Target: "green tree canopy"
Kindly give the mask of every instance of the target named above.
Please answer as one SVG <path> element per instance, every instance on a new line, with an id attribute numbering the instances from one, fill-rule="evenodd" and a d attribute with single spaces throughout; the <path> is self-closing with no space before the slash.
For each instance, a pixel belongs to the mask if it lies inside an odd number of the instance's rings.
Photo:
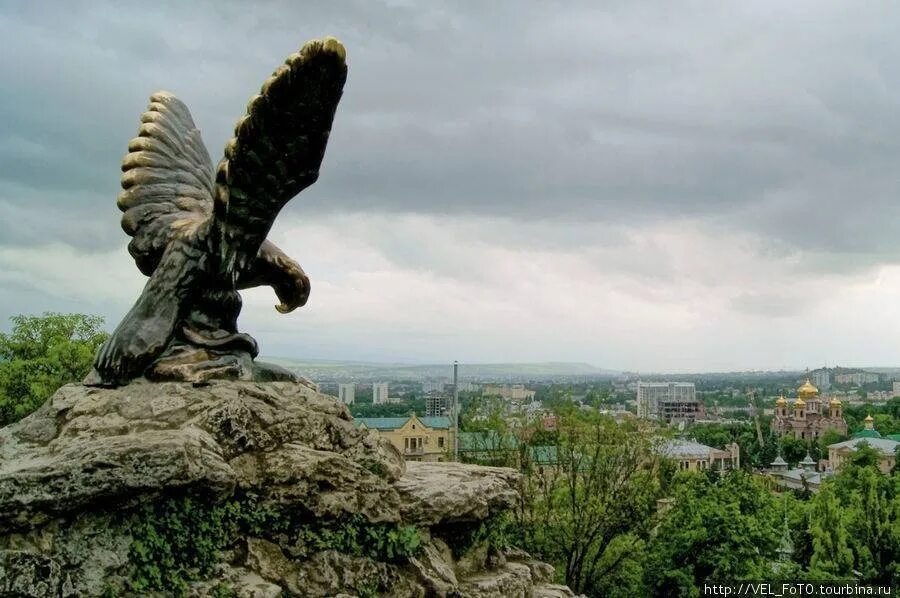
<path id="1" fill-rule="evenodd" d="M 810 560 L 810 571 L 841 578 L 853 577 L 865 582 L 889 585 L 900 583 L 900 476 L 882 474 L 878 468 L 879 454 L 870 447 L 860 446 L 838 474 L 826 482 L 812 501 L 810 516 L 810 527 L 813 543 L 813 554 Z"/>
<path id="2" fill-rule="evenodd" d="M 576 413 L 561 417 L 555 444 L 544 446 L 539 458 L 524 464 L 525 482 L 518 517 L 524 548 L 558 565 L 566 583 L 577 592 L 615 596 L 640 595 L 643 556 L 645 544 L 641 537 L 647 535 L 653 523 L 656 501 L 659 496 L 659 483 L 656 464 L 658 460 L 651 437 L 629 422 L 619 424 L 604 415 Z"/>
<path id="3" fill-rule="evenodd" d="M 805 458 L 806 454 L 810 451 L 810 443 L 790 435 L 785 435 L 779 440 L 782 456 L 792 467 Z"/>
<path id="4" fill-rule="evenodd" d="M 749 474 L 742 471 L 734 471 L 722 476 L 713 476 L 702 473 L 686 472 L 679 473 L 675 482 L 673 506 L 656 530 L 649 547 L 646 574 L 648 592 L 658 596 L 693 596 L 704 581 L 715 580 L 762 579 L 770 575 L 775 561 L 782 515 L 774 496 Z"/>
<path id="5" fill-rule="evenodd" d="M 96 351 L 108 335 L 101 330 L 103 318 L 80 314 L 45 313 L 41 316 L 18 315 L 11 318 L 13 326 L 9 333 L 0 333 L 0 425 L 6 425 L 24 417 L 36 409 L 61 386 L 67 383 L 79 381 L 89 372 Z"/>
<path id="6" fill-rule="evenodd" d="M 845 525 L 845 519 L 842 515 L 839 503 L 832 489 L 827 486 L 813 499 L 810 520 L 810 529 L 813 550 L 810 561 L 810 572 L 817 579 L 852 579 L 853 554 L 850 548 L 850 538 Z"/>

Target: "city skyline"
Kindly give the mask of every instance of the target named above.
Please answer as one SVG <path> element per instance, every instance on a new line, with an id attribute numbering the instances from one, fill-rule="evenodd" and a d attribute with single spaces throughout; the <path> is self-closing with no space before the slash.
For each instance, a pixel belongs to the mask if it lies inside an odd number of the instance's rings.
<path id="1" fill-rule="evenodd" d="M 751 374 L 790 375 L 801 381 L 808 379 L 823 391 L 831 388 L 831 381 L 846 384 L 863 375 L 874 377 L 869 382 L 874 382 L 879 375 L 883 378 L 900 375 L 900 367 L 879 365 L 830 364 L 817 368 L 793 368 L 728 370 L 724 371 L 702 370 L 667 371 L 612 370 L 585 363 L 557 362 L 514 362 L 504 363 L 482 362 L 459 363 L 460 384 L 465 385 L 475 381 L 521 381 L 525 380 L 544 381 L 556 378 L 587 379 L 605 379 L 626 377 L 635 381 L 647 376 L 649 382 L 658 382 L 658 377 L 675 376 L 681 381 L 688 376 L 721 376 Z M 261 356 L 264 361 L 272 360 L 299 373 L 315 374 L 330 380 L 342 379 L 355 380 L 362 384 L 391 380 L 415 379 L 423 383 L 427 391 L 433 390 L 442 391 L 446 385 L 452 386 L 452 362 L 393 362 L 305 359 L 295 360 L 283 357 Z M 832 375 L 836 370 L 861 371 L 865 374 L 855 373 Z"/>
<path id="2" fill-rule="evenodd" d="M 128 2 L 51 11 L 23 4 L 6 7 L 0 19 L 9 59 L 0 66 L 8 91 L 0 101 L 5 117 L 0 142 L 0 330 L 12 314 L 73 311 L 103 315 L 109 328 L 119 321 L 144 283 L 123 248 L 129 239 L 116 227 L 119 164 L 151 92 L 167 88 L 188 103 L 215 160 L 261 74 L 309 39 L 332 33 L 347 45 L 350 74 L 319 182 L 284 210 L 271 238 L 302 264 L 313 281 L 310 303 L 290 316 L 278 315 L 268 289 L 245 292 L 240 329 L 254 331 L 265 356 L 409 362 L 584 362 L 615 370 L 675 372 L 811 369 L 826 364 L 900 366 L 900 349 L 889 331 L 900 329 L 900 183 L 894 173 L 900 160 L 900 80 L 892 76 L 900 43 L 891 26 L 900 16 L 900 5 L 849 8 L 842 2 L 755 3 L 729 7 L 567 4 L 564 12 L 544 3 L 441 4 L 267 3 L 249 13 L 236 3 L 161 5 L 151 13 Z"/>

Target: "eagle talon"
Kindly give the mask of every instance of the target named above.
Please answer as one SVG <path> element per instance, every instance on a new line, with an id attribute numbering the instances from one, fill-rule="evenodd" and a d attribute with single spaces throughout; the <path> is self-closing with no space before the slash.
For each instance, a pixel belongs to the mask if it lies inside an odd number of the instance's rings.
<path id="1" fill-rule="evenodd" d="M 276 285 L 275 290 L 280 302 L 275 309 L 281 313 L 288 313 L 306 304 L 310 291 L 310 283 L 308 278 L 297 266 L 297 269 L 291 269 L 284 273 L 287 279 Z"/>

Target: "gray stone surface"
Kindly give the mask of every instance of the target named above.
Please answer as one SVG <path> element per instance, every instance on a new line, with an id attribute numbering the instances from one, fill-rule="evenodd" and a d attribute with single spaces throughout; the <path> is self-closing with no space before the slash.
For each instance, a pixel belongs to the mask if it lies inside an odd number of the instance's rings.
<path id="1" fill-rule="evenodd" d="M 404 520 L 428 526 L 447 523 L 480 521 L 494 513 L 506 510 L 513 506 L 518 496 L 517 490 L 521 476 L 510 468 L 488 467 L 456 463 L 409 462 L 404 477 L 397 482 L 396 487 L 401 497 L 401 507 Z"/>
<path id="2" fill-rule="evenodd" d="M 131 533 L 118 512 L 187 488 L 224 499 L 239 489 L 317 520 L 338 520 L 346 516 L 361 517 L 375 524 L 415 524 L 424 546 L 415 558 L 391 563 L 325 550 L 300 558 L 291 539 L 281 532 L 267 538 L 241 537 L 222 554 L 212 579 L 190 583 L 189 596 L 214 596 L 224 583 L 239 597 L 370 595 L 403 596 L 569 596 L 550 584 L 553 569 L 520 551 L 497 552 L 483 543 L 470 547 L 458 560 L 441 535 L 457 524 L 472 525 L 514 504 L 519 474 L 508 469 L 449 463 L 405 463 L 396 449 L 373 431 L 356 429 L 345 406 L 303 383 L 216 382 L 198 387 L 185 383 L 136 383 L 113 389 L 66 385 L 32 416 L 0 430 L 0 595 L 46 597 L 100 595 L 107 586 L 121 587 L 130 574 Z"/>
<path id="3" fill-rule="evenodd" d="M 188 596 L 192 598 L 199 598 L 214 595 L 215 588 L 226 584 L 234 598 L 280 598 L 285 594 L 282 587 L 266 580 L 256 572 L 242 567 L 236 567 L 229 565 L 223 565 L 218 568 L 216 577 L 213 581 L 196 582 L 191 585 Z"/>
<path id="4" fill-rule="evenodd" d="M 450 548 L 440 539 L 435 538 L 425 546 L 421 555 L 416 558 L 412 558 L 410 563 L 418 578 L 430 595 L 445 596 L 459 585 L 454 567 L 454 561 Z"/>
<path id="5" fill-rule="evenodd" d="M 501 568 L 489 571 L 464 579 L 457 590 L 459 597 L 464 598 L 530 598 L 534 585 L 529 567 L 521 563 L 508 562 Z"/>
<path id="6" fill-rule="evenodd" d="M 400 522 L 399 496 L 394 488 L 385 484 L 383 480 L 360 465 L 337 453 L 313 449 L 297 444 L 286 444 L 279 448 L 268 452 L 243 454 L 229 462 L 240 478 L 240 486 L 257 490 L 262 496 L 280 504 L 299 504 L 317 516 L 335 518 L 345 514 L 360 514 L 373 522 Z"/>
<path id="7" fill-rule="evenodd" d="M 575 598 L 575 595 L 567 586 L 555 584 L 548 584 L 540 583 L 535 585 L 532 591 L 531 598 Z"/>
<path id="8" fill-rule="evenodd" d="M 354 427 L 345 406 L 298 383 L 216 382 L 197 388 L 185 383 L 136 383 L 113 390 L 71 385 L 62 388 L 38 411 L 18 423 L 0 430 L 0 530 L 34 526 L 64 514 L 98 505 L 126 504 L 138 497 L 151 497 L 164 490 L 197 487 L 218 495 L 229 495 L 235 487 L 256 488 L 273 499 L 298 501 L 324 514 L 335 515 L 343 506 L 381 522 L 398 520 L 398 497 L 389 483 L 401 475 L 405 466 L 398 452 L 386 441 Z M 322 492 L 322 483 L 327 480 L 331 487 Z"/>
<path id="9" fill-rule="evenodd" d="M 252 538 L 247 540 L 247 566 L 256 571 L 264 578 L 282 586 L 290 595 L 307 596 L 333 596 L 347 590 L 363 593 L 394 596 L 400 598 L 419 598 L 426 596 L 424 588 L 393 565 L 377 562 L 367 558 L 344 555 L 332 550 L 317 553 L 308 559 L 300 561 L 288 559 L 279 546 L 265 540 Z"/>
<path id="10" fill-rule="evenodd" d="M 47 556 L 23 551 L 7 550 L 0 550 L 0 596 L 14 596 L 22 598 L 42 598 L 48 596 L 62 596 L 67 597 L 76 595 L 70 580 L 61 570 L 60 564 L 52 558 Z"/>

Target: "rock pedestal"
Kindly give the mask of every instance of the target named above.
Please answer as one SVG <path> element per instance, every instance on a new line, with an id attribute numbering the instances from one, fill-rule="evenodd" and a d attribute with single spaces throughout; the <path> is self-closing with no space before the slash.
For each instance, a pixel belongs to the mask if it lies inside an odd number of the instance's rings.
<path id="1" fill-rule="evenodd" d="M 346 406 L 300 382 L 229 382 L 203 384 L 138 382 L 115 389 L 65 385 L 34 414 L 0 431 L 0 596 L 168 595 L 269 597 L 282 596 L 573 596 L 567 588 L 551 584 L 553 569 L 523 553 L 494 545 L 476 532 L 517 500 L 518 474 L 512 470 L 451 463 L 405 463 L 398 451 L 373 431 L 356 429 Z M 216 511 L 222 530 L 195 529 L 199 551 L 202 537 L 220 538 L 203 572 L 184 567 L 184 584 L 175 590 L 137 584 L 135 575 L 155 546 L 136 530 L 147 528 L 141 514 L 186 496 L 192 505 L 230 505 Z M 400 556 L 378 544 L 346 540 L 349 529 L 365 540 L 370 527 L 379 531 L 382 544 L 396 542 L 396 533 L 414 536 Z M 233 513 L 248 504 L 255 510 L 239 521 Z M 150 567 L 179 568 L 179 562 L 153 562 Z M 171 539 L 192 548 L 190 535 Z M 332 530 L 320 537 L 309 530 Z"/>

